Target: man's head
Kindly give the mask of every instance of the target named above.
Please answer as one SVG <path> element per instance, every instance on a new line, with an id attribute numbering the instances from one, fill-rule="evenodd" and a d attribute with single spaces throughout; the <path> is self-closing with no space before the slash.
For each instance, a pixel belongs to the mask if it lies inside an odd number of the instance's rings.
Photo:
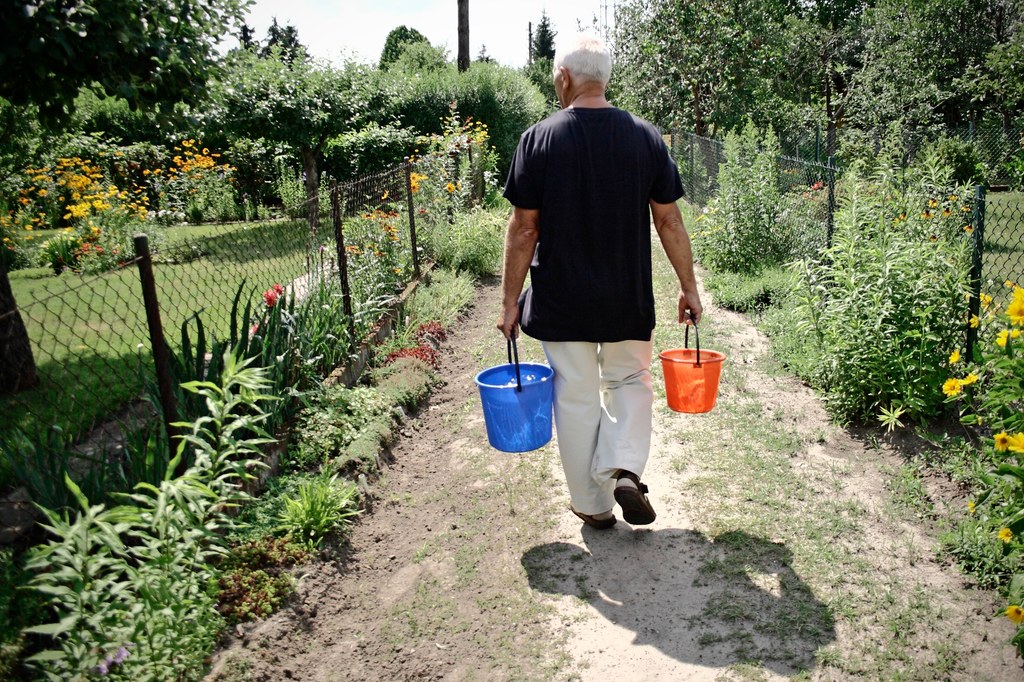
<path id="1" fill-rule="evenodd" d="M 553 77 L 559 100 L 563 107 L 568 106 L 565 100 L 566 86 L 575 93 L 583 89 L 603 92 L 609 82 L 611 71 L 611 55 L 603 41 L 591 34 L 582 33 L 559 45 L 553 65 Z"/>

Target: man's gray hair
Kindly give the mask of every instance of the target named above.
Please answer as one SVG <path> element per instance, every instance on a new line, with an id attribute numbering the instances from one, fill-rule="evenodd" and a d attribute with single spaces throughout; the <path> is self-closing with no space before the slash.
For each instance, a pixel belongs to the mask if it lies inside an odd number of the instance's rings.
<path id="1" fill-rule="evenodd" d="M 593 34 L 587 33 L 579 33 L 558 47 L 553 65 L 553 73 L 557 74 L 560 67 L 565 67 L 575 79 L 581 82 L 590 81 L 596 81 L 607 87 L 610 78 L 612 65 L 610 52 L 602 40 Z"/>

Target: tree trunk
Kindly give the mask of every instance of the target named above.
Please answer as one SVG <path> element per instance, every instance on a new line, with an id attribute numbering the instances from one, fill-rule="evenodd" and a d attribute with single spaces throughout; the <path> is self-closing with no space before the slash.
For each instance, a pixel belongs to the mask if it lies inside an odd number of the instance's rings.
<path id="1" fill-rule="evenodd" d="M 26 329 L 14 299 L 5 263 L 0 258 L 0 394 L 13 394 L 38 384 L 39 378 Z"/>
<path id="2" fill-rule="evenodd" d="M 707 137 L 707 125 L 704 119 L 702 108 L 700 83 L 694 82 L 691 89 L 694 112 L 694 133 L 698 136 L 703 137 Z"/>
<path id="3" fill-rule="evenodd" d="M 459 71 L 463 72 L 468 70 L 470 62 L 469 33 L 469 9 L 468 4 L 469 0 L 458 0 L 458 55 L 457 62 Z"/>
<path id="4" fill-rule="evenodd" d="M 317 158 L 317 152 L 311 147 L 303 146 L 301 150 L 305 180 L 305 185 L 307 200 L 307 215 L 311 231 L 315 236 L 319 227 L 319 180 Z"/>

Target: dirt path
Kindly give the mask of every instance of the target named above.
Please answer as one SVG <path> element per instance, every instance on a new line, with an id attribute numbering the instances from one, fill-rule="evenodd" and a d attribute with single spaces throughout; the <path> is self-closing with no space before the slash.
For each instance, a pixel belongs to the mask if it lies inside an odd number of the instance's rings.
<path id="1" fill-rule="evenodd" d="M 343 557 L 305 567 L 293 607 L 248 628 L 217 656 L 211 680 L 630 680 L 809 679 L 1024 680 L 1008 641 L 1011 631 L 992 594 L 969 591 L 953 568 L 935 563 L 935 534 L 892 501 L 882 471 L 893 463 L 893 455 L 869 448 L 830 424 L 817 398 L 798 382 L 772 369 L 763 339 L 744 317 L 709 307 L 701 341 L 730 355 L 718 405 L 709 415 L 688 416 L 657 409 L 654 450 L 645 477 L 660 517 L 651 527 L 634 530 L 622 522 L 606 533 L 584 528 L 570 513 L 554 443 L 528 456 L 505 455 L 488 448 L 472 376 L 480 369 L 503 361 L 504 347 L 492 325 L 499 293 L 493 283 L 480 288 L 475 305 L 443 349 L 442 374 L 447 378 L 392 445 L 382 477 L 374 486 L 374 508 L 356 524 Z M 657 347 L 679 344 L 676 328 L 659 324 Z M 523 359 L 542 360 L 538 345 L 525 344 Z"/>

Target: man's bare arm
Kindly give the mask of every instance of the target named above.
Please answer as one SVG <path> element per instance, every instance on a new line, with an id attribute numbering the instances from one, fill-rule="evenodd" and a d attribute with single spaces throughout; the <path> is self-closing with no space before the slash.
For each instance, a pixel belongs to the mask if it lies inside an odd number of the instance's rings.
<path id="1" fill-rule="evenodd" d="M 518 324 L 518 299 L 520 295 L 533 258 L 535 249 L 539 236 L 539 210 L 525 209 L 515 207 L 509 221 L 506 234 L 502 280 L 502 313 L 497 326 L 508 339 L 514 334 Z"/>
<path id="2" fill-rule="evenodd" d="M 650 203 L 655 228 L 668 258 L 680 282 L 680 291 L 678 305 L 678 322 L 687 322 L 689 317 L 695 323 L 699 322 L 702 312 L 702 306 L 698 292 L 693 267 L 691 244 L 678 207 L 675 203 L 662 204 L 652 201 Z"/>

